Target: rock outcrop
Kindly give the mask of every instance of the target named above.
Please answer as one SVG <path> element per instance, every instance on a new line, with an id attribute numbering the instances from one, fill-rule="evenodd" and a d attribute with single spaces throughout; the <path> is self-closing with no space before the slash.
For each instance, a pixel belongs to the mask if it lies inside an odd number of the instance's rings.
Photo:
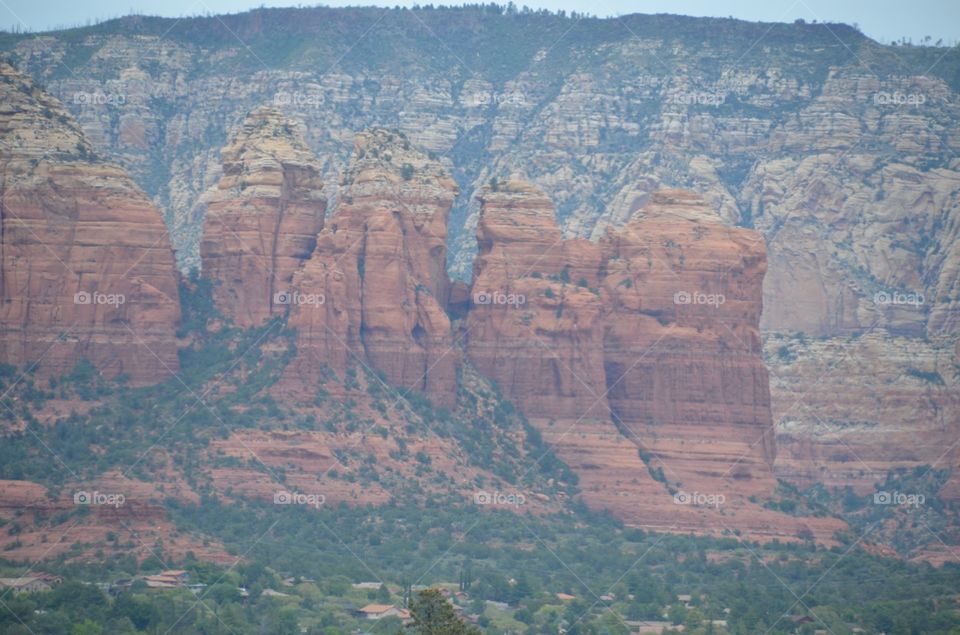
<path id="1" fill-rule="evenodd" d="M 380 372 L 394 385 L 422 392 L 439 405 L 451 405 L 455 399 L 457 354 L 453 349 L 450 321 L 445 309 L 450 285 L 446 272 L 447 217 L 458 188 L 437 161 L 414 149 L 403 135 L 379 129 L 357 134 L 352 163 L 342 179 L 341 196 L 327 227 L 319 234 L 314 253 L 292 280 L 293 300 L 288 324 L 298 332 L 297 356 L 286 371 L 281 387 L 311 400 L 329 370 L 342 378 L 349 368 L 361 365 Z"/>
<path id="2" fill-rule="evenodd" d="M 283 313 L 289 301 L 290 283 L 294 273 L 313 251 L 317 234 L 323 227 L 326 205 L 319 161 L 306 146 L 302 124 L 270 108 L 258 108 L 251 113 L 221 153 L 222 175 L 217 186 L 203 196 L 195 213 L 206 218 L 200 247 L 203 277 L 214 281 L 214 298 L 220 311 L 240 327 L 258 326 L 272 316 Z"/>
<path id="3" fill-rule="evenodd" d="M 774 491 L 773 463 L 775 454 L 768 382 L 762 359 L 758 326 L 766 261 L 762 237 L 749 230 L 727 227 L 698 195 L 683 191 L 656 191 L 623 230 L 611 230 L 598 242 L 562 238 L 546 195 L 530 184 L 512 179 L 484 190 L 478 232 L 479 254 L 475 264 L 472 305 L 465 327 L 469 360 L 518 404 L 557 452 L 579 474 L 587 505 L 610 509 L 633 525 L 714 532 L 731 523 L 757 536 L 792 535 L 804 528 L 829 536 L 839 525 L 830 521 L 809 526 L 750 502 L 750 496 L 767 497 Z M 710 520 L 710 511 L 697 504 L 703 495 L 723 496 L 727 519 Z"/>
<path id="4" fill-rule="evenodd" d="M 921 474 L 931 469 L 956 471 L 960 461 L 957 428 L 960 418 L 960 356 L 953 340 L 947 337 L 911 338 L 877 329 L 859 336 L 810 339 L 795 334 L 766 337 L 765 348 L 774 396 L 772 404 L 774 419 L 778 423 L 776 472 L 779 476 L 804 488 L 818 484 L 835 488 L 851 487 L 862 496 L 870 495 L 892 469 L 909 472 L 921 465 Z M 946 500 L 955 500 L 959 493 L 953 480 L 940 494 Z"/>
<path id="5" fill-rule="evenodd" d="M 157 209 L 121 168 L 98 157 L 94 149 L 64 106 L 6 63 L 0 67 L 0 271 L 0 362 L 39 368 L 40 374 L 57 376 L 69 372 L 82 358 L 90 361 L 107 376 L 125 375 L 136 386 L 170 378 L 178 369 L 175 330 L 181 317 L 174 256 L 163 220 Z"/>

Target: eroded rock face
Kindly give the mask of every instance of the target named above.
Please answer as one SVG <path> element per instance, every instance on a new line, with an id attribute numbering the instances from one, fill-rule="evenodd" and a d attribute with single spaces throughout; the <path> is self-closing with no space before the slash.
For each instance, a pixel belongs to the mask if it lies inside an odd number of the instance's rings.
<path id="1" fill-rule="evenodd" d="M 536 412 L 546 416 L 607 415 L 606 403 L 593 403 L 604 388 L 603 355 L 602 299 L 587 287 L 562 282 L 585 279 L 595 287 L 601 263 L 599 245 L 583 240 L 564 241 L 553 216 L 553 208 L 548 196 L 531 184 L 512 179 L 482 194 L 483 213 L 477 231 L 479 253 L 475 265 L 467 333 L 469 358 L 481 373 L 497 381 L 504 393 L 529 413 Z"/>
<path id="2" fill-rule="evenodd" d="M 241 327 L 258 326 L 272 316 L 282 314 L 290 300 L 288 293 L 294 272 L 313 251 L 317 233 L 322 229 L 326 206 L 319 162 L 305 144 L 302 124 L 270 108 L 258 108 L 249 115 L 221 154 L 223 174 L 217 186 L 203 196 L 195 213 L 205 217 L 201 254 L 203 276 L 214 282 L 214 299 L 222 313 Z"/>
<path id="3" fill-rule="evenodd" d="M 752 496 L 767 496 L 774 490 L 773 464 L 775 453 L 768 381 L 762 359 L 758 327 L 766 259 L 762 237 L 750 230 L 727 227 L 698 194 L 670 189 L 654 193 L 622 230 L 610 231 L 596 244 L 582 239 L 562 240 L 547 195 L 528 183 L 512 180 L 482 192 L 472 304 L 466 326 L 468 359 L 516 402 L 581 479 L 585 502 L 594 507 L 610 509 L 632 524 L 661 529 L 709 531 L 722 529 L 704 506 L 674 499 L 671 492 L 723 496 L 728 522 L 758 536 L 791 535 L 804 528 L 829 536 L 838 523 L 803 525 L 796 519 L 773 513 L 747 500 Z"/>
<path id="4" fill-rule="evenodd" d="M 875 483 L 883 483 L 889 470 L 910 470 L 923 465 L 920 471 L 952 469 L 955 475 L 960 459 L 957 443 L 957 426 L 960 421 L 960 394 L 956 372 L 960 360 L 953 339 L 948 337 L 910 338 L 876 329 L 858 337 L 808 339 L 792 335 L 768 336 L 765 346 L 772 385 L 776 388 L 772 405 L 775 421 L 779 421 L 777 475 L 804 488 L 819 483 L 832 487 L 850 486 L 864 497 L 875 491 Z M 957 499 L 956 477 L 940 493 L 945 500 Z"/>
<path id="5" fill-rule="evenodd" d="M 173 252 L 160 213 L 121 168 L 100 158 L 63 105 L 5 63 L 0 66 L 0 188 L 2 231 L 0 238 L 0 330 L 0 361 L 20 366 L 37 364 L 41 375 L 66 374 L 82 359 L 87 359 L 107 376 L 127 375 L 132 384 L 143 385 L 169 378 L 178 370 L 175 330 L 181 317 Z"/>
<path id="6" fill-rule="evenodd" d="M 281 388 L 312 399 L 328 368 L 342 378 L 349 367 L 361 364 L 383 373 L 392 384 L 424 393 L 439 405 L 451 405 L 455 399 L 457 353 L 453 350 L 450 322 L 445 309 L 450 284 L 445 270 L 447 219 L 457 188 L 439 164 L 413 148 L 404 136 L 378 128 L 357 135 L 352 162 L 343 179 L 341 197 L 327 227 L 319 234 L 314 253 L 294 277 L 291 288 L 305 300 L 293 303 L 288 324 L 298 332 L 297 356 L 285 374 Z"/>
<path id="7" fill-rule="evenodd" d="M 663 461 L 667 478 L 674 469 L 680 481 L 736 478 L 739 492 L 758 494 L 771 485 L 771 470 L 775 454 L 767 373 L 763 364 L 758 326 L 762 307 L 762 282 L 767 268 L 763 238 L 748 230 L 726 226 L 698 195 L 681 191 L 661 191 L 619 232 L 610 231 L 602 241 L 606 274 L 601 291 L 609 310 L 604 341 L 607 396 L 615 419 L 640 439 L 640 445 Z"/>

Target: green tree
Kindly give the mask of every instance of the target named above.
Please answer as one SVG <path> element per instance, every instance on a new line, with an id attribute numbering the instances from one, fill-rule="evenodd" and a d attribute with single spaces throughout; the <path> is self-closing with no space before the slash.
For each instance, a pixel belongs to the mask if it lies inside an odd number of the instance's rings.
<path id="1" fill-rule="evenodd" d="M 408 627 L 408 632 L 420 635 L 480 635 L 480 630 L 475 627 L 467 625 L 464 620 L 457 615 L 452 605 L 442 595 L 438 590 L 428 589 L 418 593 L 411 602 L 410 611 L 413 621 Z"/>
<path id="2" fill-rule="evenodd" d="M 82 622 L 74 625 L 70 632 L 71 635 L 103 635 L 103 628 L 91 620 L 85 620 Z"/>

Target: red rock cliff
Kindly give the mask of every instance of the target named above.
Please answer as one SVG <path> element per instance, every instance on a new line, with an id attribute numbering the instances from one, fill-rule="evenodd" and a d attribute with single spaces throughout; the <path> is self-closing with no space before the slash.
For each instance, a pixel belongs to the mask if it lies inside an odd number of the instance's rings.
<path id="1" fill-rule="evenodd" d="M 280 389 L 311 398 L 319 385 L 325 364 L 342 378 L 349 366 L 361 363 L 382 372 L 390 383 L 423 392 L 437 404 L 451 405 L 455 399 L 457 354 L 452 349 L 451 324 L 445 310 L 449 284 L 446 272 L 447 217 L 456 193 L 456 185 L 438 163 L 412 148 L 404 136 L 377 128 L 357 135 L 353 158 L 344 178 L 340 199 L 328 226 L 320 233 L 313 255 L 293 278 L 292 289 L 304 301 L 292 303 L 289 325 L 298 330 L 297 357 L 288 368 Z"/>
<path id="2" fill-rule="evenodd" d="M 202 275 L 214 282 L 214 300 L 223 314 L 241 327 L 258 326 L 271 316 L 283 313 L 293 273 L 313 251 L 317 234 L 323 226 L 326 203 L 322 193 L 321 165 L 305 144 L 303 125 L 270 108 L 259 108 L 250 114 L 221 153 L 223 174 L 217 186 L 205 194 L 199 205 L 206 208 L 201 250 Z"/>
<path id="3" fill-rule="evenodd" d="M 531 184 L 512 179 L 483 191 L 470 311 L 466 323 L 468 359 L 517 403 L 562 458 L 579 474 L 585 501 L 592 507 L 610 509 L 630 523 L 648 527 L 722 531 L 724 522 L 757 536 L 793 535 L 805 526 L 799 520 L 765 510 L 747 499 L 772 494 L 774 449 L 768 380 L 761 356 L 758 327 L 766 262 L 762 237 L 749 230 L 729 227 L 696 195 L 681 191 L 658 191 L 623 230 L 611 231 L 596 244 L 580 239 L 562 240 L 548 197 Z M 724 519 L 716 520 L 705 507 L 675 502 L 672 492 L 724 495 Z M 812 521 L 814 533 L 828 537 L 838 524 Z"/>
<path id="4" fill-rule="evenodd" d="M 0 217 L 3 223 L 0 238 L 0 331 L 0 362 L 17 365 L 38 363 L 42 375 L 57 375 L 69 372 L 82 357 L 89 360 L 108 376 L 126 374 L 134 385 L 165 380 L 178 370 L 175 333 L 180 313 L 174 257 L 161 214 L 122 169 L 95 156 L 94 150 L 63 105 L 9 66 L 0 63 Z"/>

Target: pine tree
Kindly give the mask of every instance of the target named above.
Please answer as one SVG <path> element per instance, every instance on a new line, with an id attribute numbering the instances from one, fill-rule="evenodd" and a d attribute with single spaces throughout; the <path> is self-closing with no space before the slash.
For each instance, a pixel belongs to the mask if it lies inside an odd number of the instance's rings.
<path id="1" fill-rule="evenodd" d="M 407 628 L 407 632 L 419 635 L 480 635 L 481 631 L 476 627 L 467 625 L 465 621 L 457 615 L 452 604 L 447 601 L 437 589 L 428 589 L 418 593 L 412 600 L 410 606 L 410 611 L 413 621 Z"/>

